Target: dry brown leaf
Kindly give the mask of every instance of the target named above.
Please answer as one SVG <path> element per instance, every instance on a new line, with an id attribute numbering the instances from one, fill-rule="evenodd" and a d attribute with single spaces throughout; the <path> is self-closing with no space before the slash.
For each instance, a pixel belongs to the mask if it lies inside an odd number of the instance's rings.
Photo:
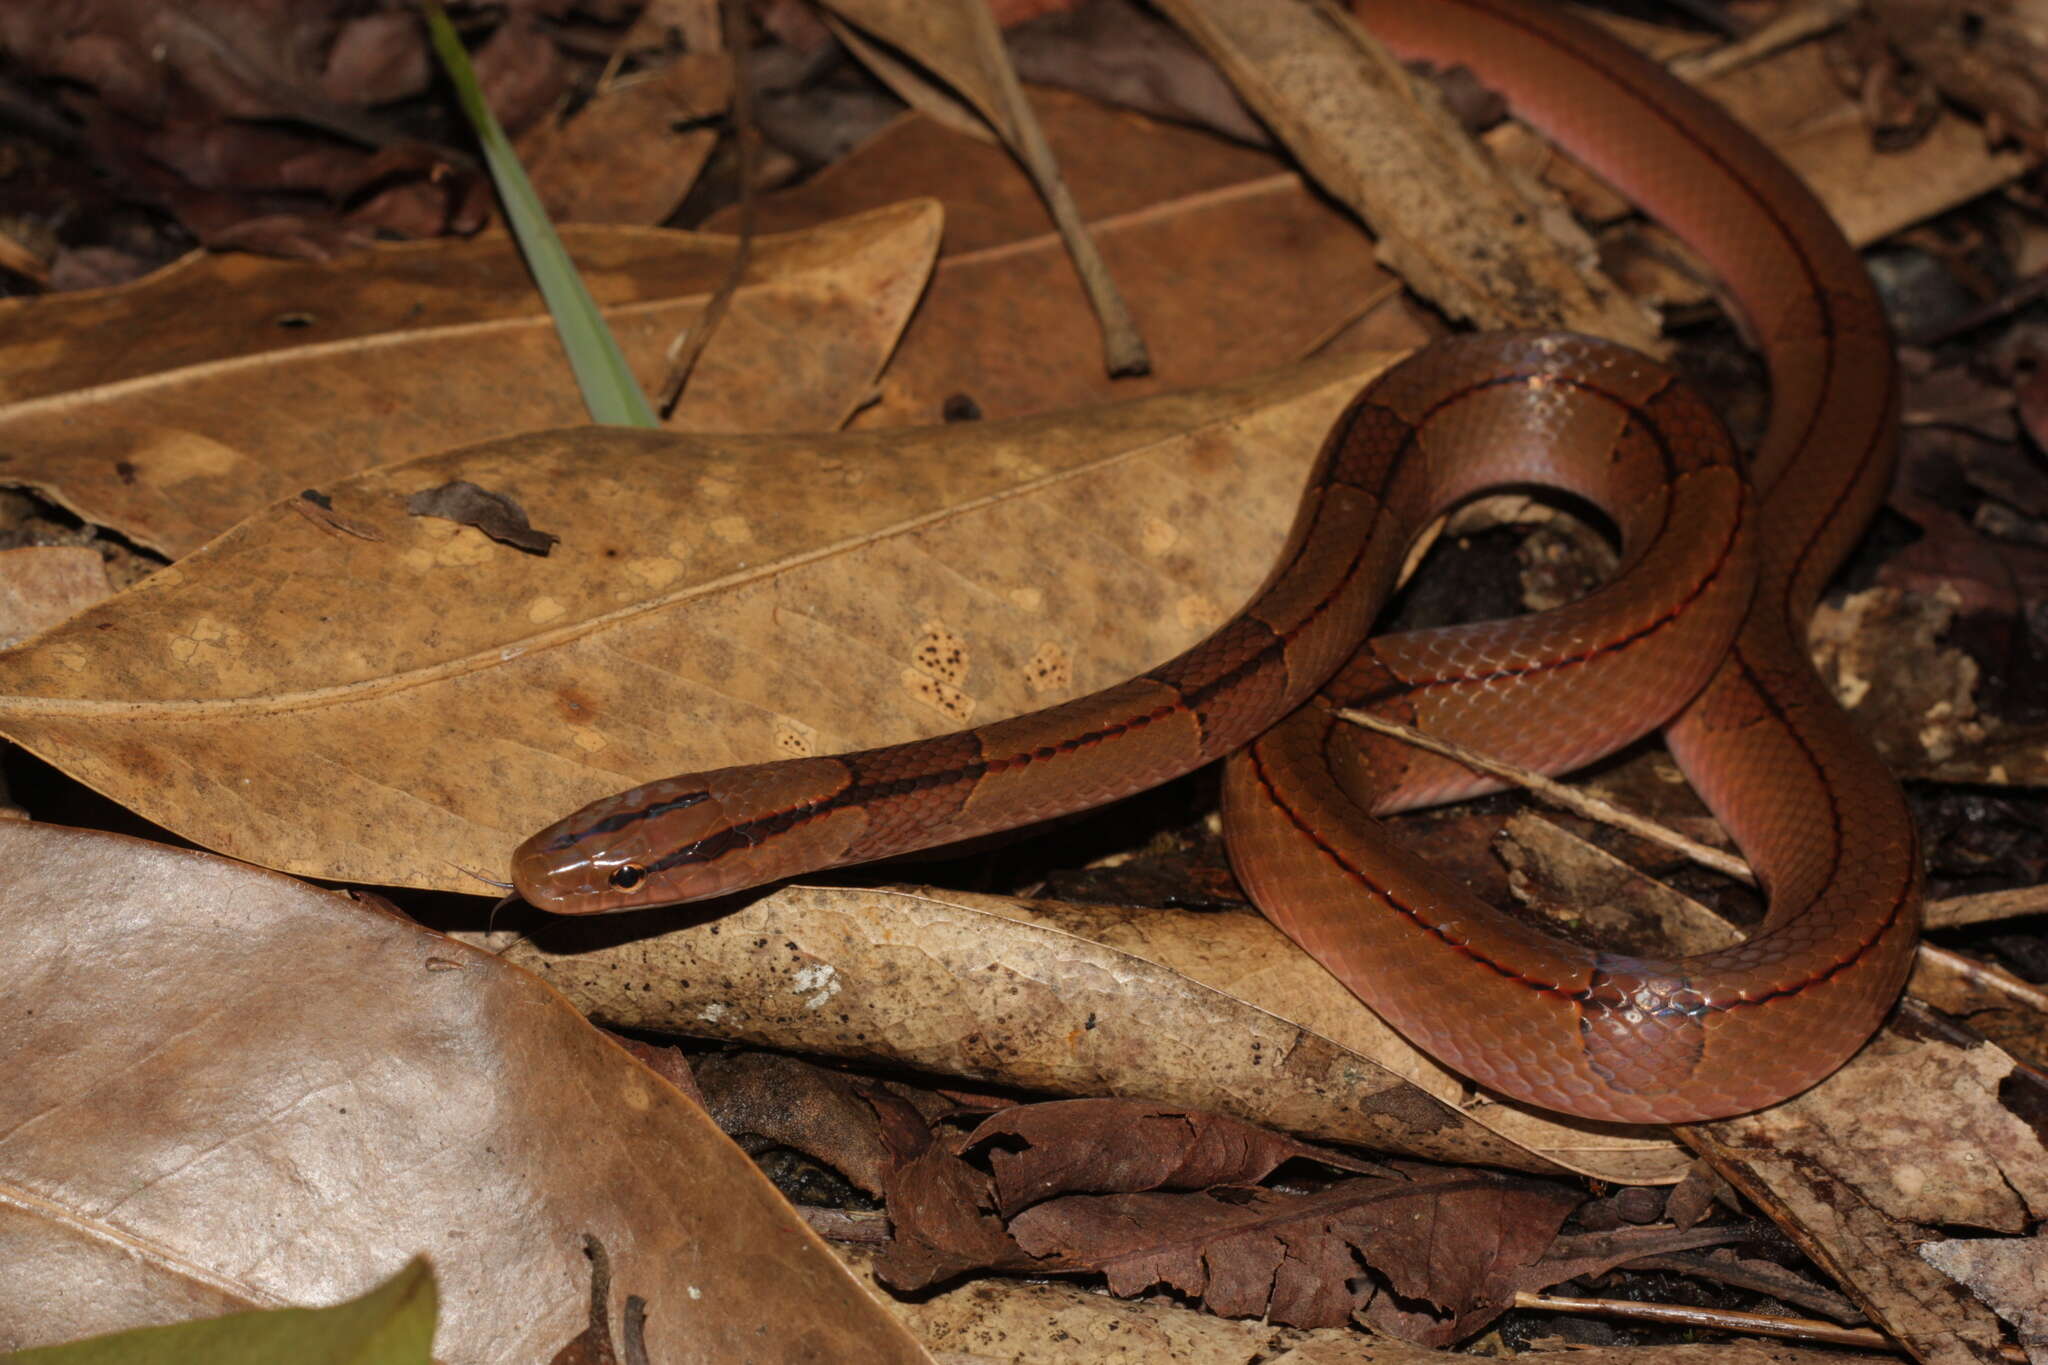
<path id="1" fill-rule="evenodd" d="M 993 1183 L 988 1174 L 961 1158 L 933 1132 L 927 1120 L 906 1100 L 871 1087 L 866 1093 L 880 1121 L 880 1130 L 894 1160 L 883 1181 L 891 1235 L 876 1269 L 880 1278 L 897 1291 L 917 1292 L 966 1272 L 984 1269 L 1015 1271 L 1036 1269 L 1035 1259 L 1018 1247 L 996 1211 Z"/>
<path id="2" fill-rule="evenodd" d="M 1065 92 L 1038 90 L 1032 100 L 1094 234 L 1148 335 L 1154 371 L 1145 379 L 1107 380 L 1095 355 L 1094 324 L 1041 201 L 1008 156 L 914 116 L 904 118 L 810 182 L 760 200 L 761 225 L 788 230 L 867 210 L 902 197 L 930 195 L 946 205 L 946 238 L 933 281 L 882 381 L 880 402 L 856 415 L 855 426 L 929 425 L 965 400 L 984 418 L 1016 416 L 1216 382 L 1299 359 L 1363 316 L 1381 324 L 1376 335 L 1348 347 L 1411 348 L 1429 339 L 1428 330 L 1396 305 L 1400 292 L 1355 224 L 1272 154 L 1114 109 Z M 709 226 L 730 228 L 734 214 L 714 216 Z"/>
<path id="3" fill-rule="evenodd" d="M 1100 321 L 1105 368 L 1111 376 L 1145 374 L 1151 369 L 1145 343 L 1074 202 L 1046 136 L 1024 94 L 984 0 L 827 0 L 830 8 L 908 56 L 947 83 L 985 118 L 1028 170 L 1053 217 Z"/>
<path id="4" fill-rule="evenodd" d="M 1027 1209 L 1009 1225 L 1018 1244 L 1050 1268 L 1103 1271 L 1112 1293 L 1130 1297 L 1160 1285 L 1203 1300 L 1212 1312 L 1307 1327 L 1343 1325 L 1356 1316 L 1380 1332 L 1423 1344 L 1448 1345 L 1469 1335 L 1507 1309 L 1529 1267 L 1540 1258 L 1580 1196 L 1562 1187 L 1500 1176 L 1450 1174 L 1410 1179 L 1351 1179 L 1302 1195 L 1254 1187 L 1223 1187 L 1196 1194 L 1068 1195 Z M 1361 1261 L 1374 1275 L 1357 1274 Z"/>
<path id="5" fill-rule="evenodd" d="M 584 1328 L 588 1306 L 584 1235 L 608 1248 L 616 1293 L 643 1297 L 654 1360 L 925 1359 L 800 1225 L 770 1186 L 694 1105 L 605 1038 L 533 977 L 381 910 L 267 872 L 119 836 L 22 823 L 0 826 L 0 916 L 11 948 L 0 965 L 9 1006 L 0 1034 L 11 1068 L 1 1096 L 0 1350 L 243 1308 L 329 1302 L 360 1291 L 418 1252 L 432 1257 L 443 1304 L 436 1356 L 449 1362 L 541 1361 Z"/>
<path id="6" fill-rule="evenodd" d="M 565 126 L 541 125 L 520 140 L 519 152 L 552 221 L 657 224 L 668 218 L 692 187 L 717 141 L 717 128 L 703 126 L 730 107 L 732 78 L 730 57 L 722 52 L 687 52 L 656 70 L 637 73 L 605 85 Z"/>
<path id="7" fill-rule="evenodd" d="M 1031 709 L 1117 681 L 1194 643 L 1255 589 L 1284 536 L 1304 472 L 1336 410 L 1380 364 L 1341 357 L 1231 386 L 1027 423 L 841 437 L 715 438 L 597 428 L 535 433 L 382 468 L 327 487 L 334 513 L 382 539 L 318 528 L 285 504 L 251 519 L 180 564 L 0 658 L 0 728 L 82 780 L 193 840 L 255 862 L 339 879 L 477 890 L 461 867 L 498 877 L 520 837 L 606 792 L 680 771 L 904 740 Z M 509 497 L 560 541 L 545 558 L 497 545 L 471 528 L 406 514 L 411 495 L 459 479 Z M 958 665 L 931 664 L 958 646 Z"/>
<path id="8" fill-rule="evenodd" d="M 1135 0 L 1092 0 L 1085 4 L 1063 6 L 1025 23 L 1006 28 L 1006 46 L 1023 80 L 1067 88 L 1149 116 L 1201 127 L 1251 146 L 1271 143 L 1270 135 L 1243 105 L 1220 72 L 1177 30 Z"/>
<path id="9" fill-rule="evenodd" d="M 836 1171 L 858 1189 L 879 1197 L 893 1161 L 878 1126 L 876 1105 L 863 1096 L 872 1083 L 790 1057 L 772 1053 L 738 1052 L 705 1056 L 695 1070 L 706 1110 L 723 1132 L 745 1143 L 749 1139 L 802 1152 Z"/>
<path id="10" fill-rule="evenodd" d="M 0 552 L 0 648 L 7 648 L 108 596 L 111 590 L 104 562 L 98 551 L 88 547 L 64 546 L 29 546 Z"/>
<path id="11" fill-rule="evenodd" d="M 1054 1094 L 1124 1094 L 1228 1115 L 1313 1138 L 1449 1161 L 1551 1173 L 1567 1168 L 1626 1183 L 1679 1179 L 1688 1159 L 1658 1131 L 1567 1121 L 1469 1094 L 1469 1086 L 1414 1049 L 1260 917 L 1019 902 L 993 896 L 790 886 L 697 923 L 673 913 L 542 923 L 506 950 L 507 958 L 537 971 L 592 1017 L 616 1027 L 682 1033 L 897 1065 Z"/>
<path id="12" fill-rule="evenodd" d="M 960 135 L 994 147 L 1001 141 L 985 119 L 976 113 L 972 105 L 956 97 L 945 86 L 927 78 L 918 65 L 895 54 L 892 49 L 864 35 L 863 31 L 826 10 L 819 10 L 819 18 L 846 50 L 913 111 Z"/>
<path id="13" fill-rule="evenodd" d="M 959 1145 L 963 1154 L 983 1150 L 993 1176 L 998 1211 L 1008 1218 L 1023 1208 L 1059 1195 L 1202 1189 L 1214 1185 L 1258 1184 L 1286 1161 L 1300 1159 L 1363 1175 L 1390 1175 L 1384 1166 L 1303 1144 L 1283 1134 L 1216 1113 L 1165 1107 L 1140 1099 L 1090 1098 L 1011 1106 L 982 1121 Z"/>
<path id="14" fill-rule="evenodd" d="M 484 298 L 475 300 L 459 248 L 389 248 L 251 281 L 265 305 L 237 299 L 209 345 L 235 336 L 235 318 L 270 342 L 279 327 L 302 337 L 289 351 L 270 345 L 21 400 L 0 411 L 0 478 L 36 489 L 81 516 L 176 557 L 281 497 L 387 462 L 512 432 L 578 424 L 588 419 L 550 320 L 527 280 L 509 275 L 502 240 L 474 247 Z M 755 243 L 752 267 L 671 426 L 678 430 L 833 430 L 866 398 L 923 286 L 941 227 L 937 206 L 911 203 L 800 234 Z M 0 311 L 0 358 L 60 335 L 62 352 L 106 346 L 106 337 L 145 335 L 146 320 L 174 307 L 207 308 L 194 288 L 241 290 L 233 271 L 199 265 L 109 292 L 90 307 Z M 603 234 L 655 240 L 678 257 L 660 272 L 680 294 L 606 307 L 607 318 L 643 384 L 659 378 L 674 333 L 694 320 L 724 271 L 733 243 L 647 229 L 608 228 Z M 600 281 L 600 302 L 648 289 L 642 265 Z M 365 294 L 382 326 L 362 332 L 346 311 Z M 454 294 L 452 304 L 420 308 L 420 301 Z M 79 358 L 50 367 L 75 377 Z"/>
<path id="15" fill-rule="evenodd" d="M 1692 900 L 1534 811 L 1523 811 L 1507 820 L 1497 851 L 1510 870 L 1512 891 L 1521 902 L 1551 916 L 1561 930 L 1584 933 L 1617 951 L 1656 950 L 1683 956 L 1729 946 L 1742 937 L 1736 929 Z"/>
<path id="16" fill-rule="evenodd" d="M 0 400 L 15 403 L 222 361 L 364 339 L 413 327 L 442 328 L 531 317 L 536 311 L 530 274 L 510 237 L 494 231 L 472 239 L 396 244 L 326 262 L 285 261 L 240 254 L 195 252 L 148 276 L 120 286 L 39 298 L 0 300 Z M 728 245 L 693 234 L 629 228 L 568 225 L 561 235 L 595 301 L 609 307 L 705 292 L 714 287 L 731 256 Z"/>

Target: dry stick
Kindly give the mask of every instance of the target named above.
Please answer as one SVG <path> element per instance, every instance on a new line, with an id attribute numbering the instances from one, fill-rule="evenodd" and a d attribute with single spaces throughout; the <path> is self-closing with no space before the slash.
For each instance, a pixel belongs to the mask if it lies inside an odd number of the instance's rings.
<path id="1" fill-rule="evenodd" d="M 755 183 L 760 133 L 753 114 L 753 92 L 747 65 L 748 37 L 743 0 L 720 0 L 725 30 L 725 45 L 732 64 L 732 117 L 739 160 L 738 236 L 734 254 L 726 274 L 695 325 L 670 348 L 671 365 L 659 392 L 659 414 L 664 421 L 671 417 L 709 340 L 719 325 L 748 268 L 755 231 Z"/>
<path id="2" fill-rule="evenodd" d="M 1388 735 L 1529 790 L 1532 794 L 1584 817 L 1620 828 L 1672 849 L 1706 867 L 1754 886 L 1754 876 L 1743 861 L 1596 797 L 1592 797 L 1527 768 L 1494 760 L 1453 742 L 1446 741 L 1407 726 L 1348 708 L 1339 708 L 1334 713 L 1342 719 Z"/>
<path id="3" fill-rule="evenodd" d="M 1720 73 L 1747 66 L 1835 27 L 1859 8 L 1859 0 L 1806 0 L 1802 3 L 1781 10 L 1778 17 L 1727 43 L 1682 56 L 1670 63 L 1672 72 L 1694 85 Z"/>
<path id="4" fill-rule="evenodd" d="M 844 1243 L 883 1245 L 891 1239 L 891 1225 L 884 1210 L 851 1210 L 799 1204 L 794 1206 L 802 1219 L 821 1237 Z"/>
<path id="5" fill-rule="evenodd" d="M 1536 771 L 1485 756 L 1466 747 L 1349 707 L 1333 711 L 1339 718 L 1385 734 L 1523 788 L 1535 796 L 1585 818 L 1617 827 L 1673 850 L 1707 868 L 1754 886 L 1755 878 L 1745 863 L 1732 855 L 1690 839 L 1658 823 L 1553 780 Z M 2048 912 L 2048 885 L 1929 901 L 1922 912 L 1926 928 L 1943 928 Z"/>
<path id="6" fill-rule="evenodd" d="M 2048 1014 L 2048 990 L 2017 977 L 2001 968 L 1980 962 L 1954 950 L 1923 942 L 1918 947 L 1922 966 L 1944 967 L 1958 979 L 1986 995 L 2002 997 L 2014 1007 L 2026 1008 L 2042 1014 Z"/>
<path id="7" fill-rule="evenodd" d="M 1954 897 L 1931 903 L 1926 907 L 1925 924 L 1931 928 L 1946 928 L 2048 912 L 2048 884 L 1979 894 Z"/>
<path id="8" fill-rule="evenodd" d="M 964 8 L 980 62 L 993 77 L 1015 139 L 1015 151 L 1037 186 L 1066 244 L 1102 328 L 1106 370 L 1112 378 L 1150 374 L 1149 354 L 1142 337 L 1065 184 L 1039 122 L 1027 101 L 986 0 L 957 0 Z"/>
<path id="9" fill-rule="evenodd" d="M 1548 1295 L 1519 1290 L 1513 1299 L 1517 1308 L 1620 1317 L 1858 1347 L 1901 1354 L 1899 1345 L 1877 1329 L 1844 1327 L 1815 1319 L 1776 1317 L 1764 1314 L 1676 1305 Z"/>

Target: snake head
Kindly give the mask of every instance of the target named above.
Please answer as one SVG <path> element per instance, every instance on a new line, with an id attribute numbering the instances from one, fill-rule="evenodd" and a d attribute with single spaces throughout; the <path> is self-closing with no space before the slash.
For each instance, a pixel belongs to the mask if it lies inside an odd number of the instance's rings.
<path id="1" fill-rule="evenodd" d="M 820 758 L 715 770 L 662 780 L 594 802 L 527 839 L 513 854 L 513 880 L 522 898 L 539 909 L 566 914 L 593 914 L 666 905 L 718 896 L 805 871 L 849 861 L 848 847 L 867 825 L 858 808 L 834 806 L 833 797 L 846 786 L 846 769 L 837 760 Z"/>

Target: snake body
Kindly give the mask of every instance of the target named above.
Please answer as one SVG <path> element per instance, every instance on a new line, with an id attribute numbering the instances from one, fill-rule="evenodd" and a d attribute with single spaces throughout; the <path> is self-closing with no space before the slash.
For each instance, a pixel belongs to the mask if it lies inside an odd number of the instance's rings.
<path id="1" fill-rule="evenodd" d="M 1592 1119 L 1664 1123 L 1717 1117 L 1771 1104 L 1824 1078 L 1873 1032 L 1903 985 L 1917 933 L 1921 859 L 1902 793 L 1815 675 L 1801 642 L 1817 594 L 1877 507 L 1894 457 L 1896 393 L 1891 340 L 1868 276 L 1829 216 L 1792 173 L 1709 102 L 1597 30 L 1522 0 L 1371 0 L 1361 17 L 1403 54 L 1470 66 L 1527 118 L 1680 234 L 1716 269 L 1769 366 L 1773 411 L 1743 484 L 1716 419 L 1665 368 L 1616 346 L 1570 335 L 1494 333 L 1437 342 L 1379 378 L 1345 410 L 1323 446 L 1277 567 L 1245 610 L 1190 651 L 1121 685 L 1030 715 L 904 745 L 672 777 L 596 802 L 527 840 L 514 856 L 514 882 L 536 907 L 582 914 L 700 899 L 783 877 L 975 837 L 1105 803 L 1226 756 L 1226 826 L 1233 863 L 1261 911 L 1422 1049 L 1507 1096 Z M 1631 958 L 1561 942 L 1477 901 L 1402 850 L 1369 817 L 1489 789 L 1460 766 L 1336 721 L 1332 705 L 1361 706 L 1545 772 L 1578 766 L 1660 726 L 1685 773 L 1744 850 L 1771 900 L 1765 922 L 1737 947 L 1675 959 Z M 1617 529 L 1623 565 L 1612 583 L 1579 603 L 1515 620 L 1366 639 L 1409 542 L 1433 516 L 1486 487 L 1532 482 L 1568 490 L 1600 507 Z"/>

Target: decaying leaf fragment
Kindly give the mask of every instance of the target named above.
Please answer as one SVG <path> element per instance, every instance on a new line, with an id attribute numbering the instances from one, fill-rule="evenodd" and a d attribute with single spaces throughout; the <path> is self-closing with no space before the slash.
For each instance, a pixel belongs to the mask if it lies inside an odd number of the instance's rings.
<path id="1" fill-rule="evenodd" d="M 432 516 L 476 529 L 493 540 L 531 554 L 546 555 L 560 539 L 558 535 L 531 527 L 524 510 L 511 498 L 465 480 L 453 480 L 410 495 L 405 506 L 414 516 Z"/>

